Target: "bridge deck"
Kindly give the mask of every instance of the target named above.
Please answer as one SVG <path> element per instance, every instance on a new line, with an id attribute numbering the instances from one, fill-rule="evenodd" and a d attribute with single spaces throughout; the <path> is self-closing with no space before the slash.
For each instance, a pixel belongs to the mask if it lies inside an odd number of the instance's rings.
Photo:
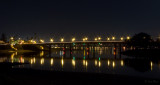
<path id="1" fill-rule="evenodd" d="M 76 43 L 80 44 L 85 43 L 90 43 L 88 44 L 93 43 L 123 43 L 125 41 L 76 41 L 74 42 L 52 42 L 38 43 L 34 43 L 37 44 L 43 44 L 41 45 L 46 44 L 69 44 Z M 27 44 L 34 44 L 32 43 L 24 43 Z"/>

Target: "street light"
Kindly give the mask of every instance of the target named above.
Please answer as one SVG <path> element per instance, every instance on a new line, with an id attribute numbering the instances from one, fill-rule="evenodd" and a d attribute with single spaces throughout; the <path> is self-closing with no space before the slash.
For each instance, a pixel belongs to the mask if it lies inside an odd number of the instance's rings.
<path id="1" fill-rule="evenodd" d="M 97 41 L 97 38 L 95 38 L 95 41 Z"/>
<path id="2" fill-rule="evenodd" d="M 115 40 L 115 37 L 112 37 L 112 40 Z"/>
<path id="3" fill-rule="evenodd" d="M 65 41 L 64 40 L 64 38 L 61 38 L 61 42 Z"/>
<path id="4" fill-rule="evenodd" d="M 88 39 L 86 36 L 85 40 L 87 41 Z"/>
<path id="5" fill-rule="evenodd" d="M 50 42 L 53 42 L 55 40 L 52 38 L 50 38 Z"/>
<path id="6" fill-rule="evenodd" d="M 131 37 L 127 36 L 127 40 L 131 39 L 129 38 Z"/>
<path id="7" fill-rule="evenodd" d="M 40 39 L 40 43 L 44 43 L 44 40 Z"/>
<path id="8" fill-rule="evenodd" d="M 107 40 L 109 41 L 110 39 L 108 36 Z"/>
<path id="9" fill-rule="evenodd" d="M 98 37 L 99 42 L 101 39 L 101 37 Z"/>
<path id="10" fill-rule="evenodd" d="M 125 38 L 121 37 L 120 40 L 123 41 L 124 39 Z"/>
<path id="11" fill-rule="evenodd" d="M 87 39 L 83 38 L 83 42 L 84 41 Z"/>
<path id="12" fill-rule="evenodd" d="M 75 38 L 72 38 L 72 42 L 76 41 L 75 40 Z"/>

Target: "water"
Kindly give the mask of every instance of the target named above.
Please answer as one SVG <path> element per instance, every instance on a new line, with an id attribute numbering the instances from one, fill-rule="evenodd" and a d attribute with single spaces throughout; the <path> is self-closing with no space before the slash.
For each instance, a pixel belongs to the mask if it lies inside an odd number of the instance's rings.
<path id="1" fill-rule="evenodd" d="M 4 55 L 2 54 L 0 58 L 0 62 L 12 62 L 12 63 L 16 62 L 25 63 L 30 63 L 28 64 L 14 66 L 11 68 L 28 68 L 42 70 L 60 71 L 71 72 L 80 72 L 99 73 L 114 74 L 132 76 L 136 76 L 140 77 L 151 78 L 160 79 L 160 60 L 153 60 L 142 58 L 136 58 L 119 54 L 118 48 L 116 49 L 112 47 L 96 47 L 95 51 L 94 49 L 90 47 L 91 48 L 82 48 L 80 49 L 74 48 L 71 53 L 69 50 L 59 49 L 53 49 L 51 54 L 49 56 L 49 52 L 44 51 L 33 53 L 19 53 L 15 52 L 6 54 Z M 124 48 L 121 50 L 123 51 L 126 49 Z"/>

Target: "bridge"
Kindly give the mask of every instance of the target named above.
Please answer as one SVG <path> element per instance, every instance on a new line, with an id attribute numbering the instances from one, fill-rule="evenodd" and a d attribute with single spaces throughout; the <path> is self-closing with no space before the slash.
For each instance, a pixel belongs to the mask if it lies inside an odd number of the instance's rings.
<path id="1" fill-rule="evenodd" d="M 55 47 L 56 48 L 63 48 L 63 49 L 65 53 L 66 49 L 69 49 L 71 53 L 73 49 L 74 50 L 73 48 L 80 48 L 87 49 L 88 52 L 90 47 L 91 48 L 93 49 L 91 50 L 95 50 L 95 47 L 114 47 L 116 52 L 116 48 L 118 48 L 120 53 L 121 51 L 122 46 L 125 46 L 125 42 L 123 41 L 75 41 L 73 42 L 50 42 L 36 43 L 25 43 L 21 45 L 25 45 L 38 46 L 39 46 L 41 50 L 43 50 L 47 49 L 47 52 L 48 50 L 51 54 L 51 49 Z"/>
<path id="2" fill-rule="evenodd" d="M 99 46 L 102 47 L 107 47 L 111 46 L 114 47 L 112 46 L 117 47 L 125 46 L 125 45 L 124 41 L 75 41 L 73 42 L 50 42 L 36 43 L 25 43 L 21 45 L 34 45 L 45 46 L 49 47 L 50 50 L 51 46 L 61 47 L 66 48 L 66 47 L 71 49 L 73 47 L 88 47 L 86 48 Z"/>
<path id="3" fill-rule="evenodd" d="M 92 47 L 99 46 L 103 47 L 108 46 L 115 46 L 113 47 L 121 46 L 125 46 L 125 42 L 123 41 L 76 41 L 68 42 L 64 42 L 60 41 L 62 42 L 48 42 L 34 43 L 24 43 L 19 45 L 33 45 L 31 46 L 36 45 L 43 46 L 47 46 L 52 47 L 50 46 L 64 47 L 64 48 L 67 47 Z M 5 43 L 4 44 L 0 44 L 1 45 L 12 45 L 14 44 Z"/>

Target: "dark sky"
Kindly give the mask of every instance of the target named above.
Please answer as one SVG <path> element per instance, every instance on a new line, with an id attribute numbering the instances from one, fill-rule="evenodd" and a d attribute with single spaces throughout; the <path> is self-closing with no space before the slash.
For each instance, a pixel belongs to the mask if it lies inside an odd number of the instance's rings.
<path id="1" fill-rule="evenodd" d="M 95 1 L 91 0 L 90 1 L 86 0 L 79 0 L 81 1 L 75 0 L 71 1 L 65 0 L 51 0 L 53 1 L 41 0 L 36 1 L 30 0 L 19 0 L 21 1 L 11 0 L 12 1 L 2 0 L 4 1 L 0 1 L 0 29 L 1 29 L 0 33 L 5 33 L 9 35 L 15 35 L 15 34 L 23 36 L 29 36 L 34 34 L 35 33 L 40 36 L 45 36 L 47 37 L 59 35 L 61 36 L 74 35 L 72 36 L 83 35 L 91 36 L 94 35 L 99 35 L 103 36 L 114 35 L 118 36 L 131 35 L 136 34 L 134 33 L 145 32 L 151 34 L 152 36 L 156 36 L 159 34 L 160 30 L 160 0 L 106 0 L 102 1 L 98 0 Z"/>

